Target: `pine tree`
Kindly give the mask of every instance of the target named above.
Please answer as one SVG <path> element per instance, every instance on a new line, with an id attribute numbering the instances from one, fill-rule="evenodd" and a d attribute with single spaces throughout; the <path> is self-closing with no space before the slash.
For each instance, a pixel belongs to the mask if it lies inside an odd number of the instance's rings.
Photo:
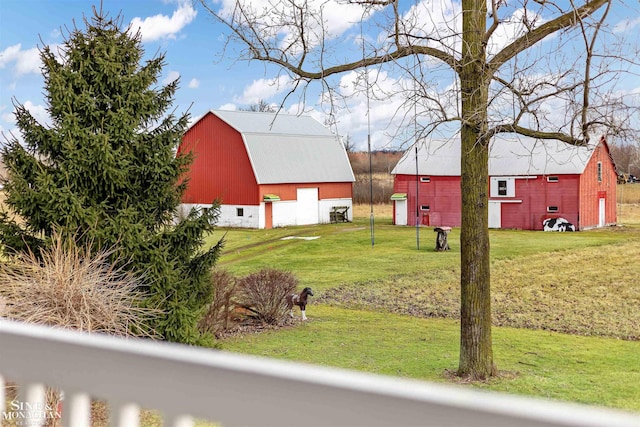
<path id="1" fill-rule="evenodd" d="M 211 231 L 218 214 L 216 208 L 200 214 L 194 211 L 178 223 L 172 224 L 186 184 L 181 178 L 191 163 L 190 155 L 176 155 L 176 149 L 188 124 L 188 112 L 177 116 L 170 110 L 178 84 L 177 80 L 164 86 L 156 86 L 165 60 L 163 53 L 141 64 L 144 53 L 139 35 L 122 26 L 122 17 L 112 19 L 95 8 L 92 19 L 84 19 L 86 30 L 71 29 L 58 55 L 47 45 L 41 50 L 47 107 L 52 123 L 46 126 L 37 122 L 23 105 L 16 105 L 16 120 L 24 141 L 10 140 L 2 153 L 9 174 L 4 184 L 8 207 L 22 219 L 14 222 L 7 213 L 0 216 L 0 241 L 8 251 L 37 251 L 46 244 L 54 229 L 73 234 L 83 243 L 98 247 L 118 247 L 113 259 L 125 260 L 128 267 L 146 276 L 147 303 L 163 310 L 163 314 L 150 325 L 168 340 L 193 343 L 199 339 L 196 327 L 203 306 L 210 298 L 210 271 L 218 256 L 222 241 L 207 251 L 201 252 L 204 235 Z"/>

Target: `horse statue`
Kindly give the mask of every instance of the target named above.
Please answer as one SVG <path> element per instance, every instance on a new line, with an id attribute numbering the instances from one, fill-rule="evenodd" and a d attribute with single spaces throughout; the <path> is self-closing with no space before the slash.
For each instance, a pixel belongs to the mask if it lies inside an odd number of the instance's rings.
<path id="1" fill-rule="evenodd" d="M 305 313 L 308 297 L 314 295 L 310 287 L 305 287 L 300 294 L 293 294 L 287 295 L 286 299 L 287 307 L 290 311 L 290 315 L 293 319 L 294 316 L 293 311 L 293 306 L 296 305 L 300 307 L 302 315 L 302 320 L 308 320 Z"/>

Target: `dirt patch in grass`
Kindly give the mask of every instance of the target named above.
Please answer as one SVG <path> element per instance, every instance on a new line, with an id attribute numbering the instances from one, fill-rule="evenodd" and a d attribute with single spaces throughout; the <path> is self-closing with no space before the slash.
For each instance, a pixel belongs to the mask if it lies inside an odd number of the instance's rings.
<path id="1" fill-rule="evenodd" d="M 494 261 L 492 267 L 492 305 L 494 325 L 521 328 L 540 329 L 580 335 L 606 336 L 629 340 L 640 340 L 640 262 L 640 245 L 635 239 L 623 244 L 596 247 L 542 254 L 515 259 Z M 349 308 L 370 309 L 420 317 L 459 318 L 459 271 L 455 269 L 438 269 L 411 276 L 398 276 L 385 280 L 341 286 L 326 291 L 315 301 Z"/>

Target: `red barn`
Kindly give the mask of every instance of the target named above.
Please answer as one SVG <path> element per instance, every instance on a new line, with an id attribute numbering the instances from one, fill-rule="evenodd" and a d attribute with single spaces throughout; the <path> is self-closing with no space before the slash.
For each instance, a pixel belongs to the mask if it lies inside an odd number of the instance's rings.
<path id="1" fill-rule="evenodd" d="M 311 117 L 258 112 L 228 111 L 210 111 L 198 120 L 186 131 L 178 152 L 191 151 L 196 156 L 188 174 L 188 187 L 182 199 L 183 212 L 193 207 L 206 208 L 217 198 L 222 202 L 218 225 L 254 228 L 268 228 L 292 225 L 325 223 L 330 221 L 330 213 L 334 207 L 348 207 L 348 219 L 352 219 L 352 186 L 355 179 L 344 146 L 328 129 Z"/>
<path id="2" fill-rule="evenodd" d="M 616 192 L 617 174 L 604 136 L 595 144 L 585 147 L 575 147 L 556 140 L 537 140 L 521 136 L 501 135 L 495 137 L 490 146 L 489 171 L 489 227 L 534 230 L 543 230 L 543 220 L 550 218 L 565 218 L 579 230 L 615 224 L 617 220 L 616 213 Z M 445 140 L 431 140 L 416 144 L 407 151 L 392 172 L 394 176 L 394 224 L 415 226 L 418 221 L 421 225 L 439 226 L 461 226 L 460 162 L 460 139 Z"/>

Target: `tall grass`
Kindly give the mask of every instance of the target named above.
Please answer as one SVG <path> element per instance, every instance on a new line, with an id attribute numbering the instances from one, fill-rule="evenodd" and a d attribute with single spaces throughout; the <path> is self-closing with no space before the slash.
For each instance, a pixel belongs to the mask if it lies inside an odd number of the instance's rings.
<path id="1" fill-rule="evenodd" d="M 151 336 L 156 335 L 146 327 L 148 317 L 158 314 L 154 310 L 140 306 L 140 296 L 136 290 L 143 284 L 141 279 L 109 262 L 110 250 L 93 253 L 90 249 L 78 247 L 72 239 L 66 239 L 57 234 L 52 237 L 52 245 L 42 251 L 39 256 L 32 253 L 19 254 L 0 265 L 0 295 L 2 310 L 0 315 L 14 320 L 57 327 L 122 336 L 138 335 Z"/>
<path id="2" fill-rule="evenodd" d="M 372 200 L 374 204 L 378 204 L 389 203 L 391 195 L 393 194 L 393 176 L 387 173 L 377 173 L 370 176 L 368 173 L 356 174 L 356 181 L 353 187 L 353 202 L 356 204 L 369 204 Z"/>
<path id="3" fill-rule="evenodd" d="M 640 204 L 640 184 L 617 184 L 617 202 L 624 204 Z"/>

